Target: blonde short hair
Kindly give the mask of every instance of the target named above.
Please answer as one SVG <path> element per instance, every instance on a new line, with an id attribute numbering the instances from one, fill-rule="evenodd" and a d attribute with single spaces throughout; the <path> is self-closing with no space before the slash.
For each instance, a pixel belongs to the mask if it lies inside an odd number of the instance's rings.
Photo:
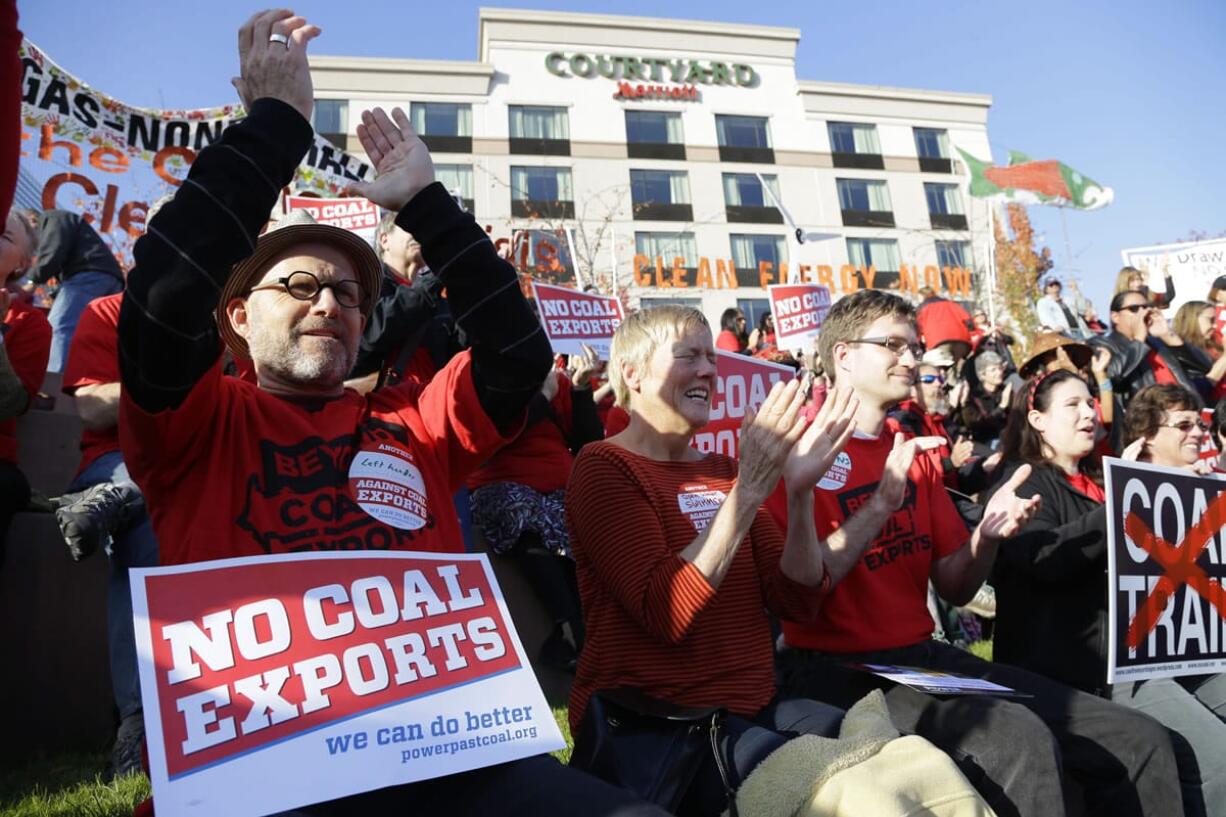
<path id="1" fill-rule="evenodd" d="M 702 313 L 694 308 L 674 305 L 665 305 L 640 310 L 631 314 L 617 327 L 612 340 L 608 370 L 608 379 L 613 389 L 616 405 L 625 409 L 629 406 L 630 390 L 622 375 L 622 368 L 626 363 L 643 367 L 660 346 L 673 340 L 696 328 L 704 328 L 710 331 L 710 325 Z"/>

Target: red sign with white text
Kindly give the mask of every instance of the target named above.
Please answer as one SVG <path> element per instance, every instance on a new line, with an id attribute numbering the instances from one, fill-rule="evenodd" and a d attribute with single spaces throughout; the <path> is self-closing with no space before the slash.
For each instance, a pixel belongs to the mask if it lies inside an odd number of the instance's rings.
<path id="1" fill-rule="evenodd" d="M 574 290 L 569 288 L 543 284 L 532 281 L 533 296 L 539 308 L 541 322 L 555 352 L 563 354 L 581 354 L 581 344 L 586 344 L 594 348 L 603 360 L 607 361 L 613 333 L 624 319 L 623 306 L 617 298 Z"/>
<path id="2" fill-rule="evenodd" d="M 270 789 L 254 802 L 248 790 L 237 804 L 226 799 L 210 800 L 211 813 L 262 814 L 383 786 L 474 768 L 536 753 L 550 743 L 551 719 L 484 556 L 362 553 L 262 556 L 140 571 L 134 598 L 151 771 L 159 814 L 196 813 L 173 805 L 194 804 L 245 779 L 268 780 Z M 272 782 L 283 775 L 303 781 L 280 792 Z"/>
<path id="3" fill-rule="evenodd" d="M 369 240 L 373 240 L 380 218 L 378 208 L 374 203 L 364 198 L 343 198 L 329 199 L 301 196 L 286 196 L 285 207 L 287 213 L 302 210 L 307 211 L 317 223 L 339 227 L 358 234 Z"/>
<path id="4" fill-rule="evenodd" d="M 776 347 L 782 350 L 808 350 L 819 333 L 823 321 L 831 305 L 830 292 L 827 287 L 815 284 L 777 284 L 768 287 L 772 313 L 775 325 Z"/>
<path id="5" fill-rule="evenodd" d="M 795 375 L 795 370 L 791 367 L 733 353 L 718 351 L 716 392 L 712 397 L 709 423 L 694 435 L 692 445 L 702 452 L 716 452 L 735 457 L 739 454 L 740 428 L 747 409 L 758 410 L 775 382 L 791 380 Z"/>

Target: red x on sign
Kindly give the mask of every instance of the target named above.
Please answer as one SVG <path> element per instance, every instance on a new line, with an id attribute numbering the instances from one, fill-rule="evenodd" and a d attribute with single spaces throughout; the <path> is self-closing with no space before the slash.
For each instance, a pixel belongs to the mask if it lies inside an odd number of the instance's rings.
<path id="1" fill-rule="evenodd" d="M 1178 589 L 1186 584 L 1216 607 L 1221 617 L 1226 618 L 1226 591 L 1221 585 L 1213 583 L 1196 562 L 1213 536 L 1226 525 L 1226 493 L 1221 493 L 1210 502 L 1203 515 L 1176 546 L 1156 536 L 1134 512 L 1126 516 L 1124 527 L 1127 535 L 1165 571 L 1151 593 L 1138 609 L 1128 628 L 1126 643 L 1130 649 L 1136 649 L 1142 640 L 1152 631 L 1169 600 Z"/>

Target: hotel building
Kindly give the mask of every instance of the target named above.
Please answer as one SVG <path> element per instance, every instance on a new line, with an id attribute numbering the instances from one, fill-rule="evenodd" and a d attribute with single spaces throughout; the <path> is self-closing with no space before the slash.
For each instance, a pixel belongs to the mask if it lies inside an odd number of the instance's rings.
<path id="1" fill-rule="evenodd" d="M 897 288 L 911 294 L 926 283 L 960 300 L 974 299 L 985 268 L 990 234 L 987 207 L 966 195 L 968 176 L 955 148 L 990 159 L 986 127 L 989 95 L 834 83 L 796 77 L 799 29 L 590 14 L 484 9 L 479 12 L 478 59 L 472 62 L 385 58 L 312 56 L 316 130 L 352 153 L 362 153 L 354 132 L 361 111 L 374 105 L 403 107 L 431 150 L 439 176 L 498 242 L 521 230 L 549 230 L 568 237 L 579 283 L 624 294 L 632 305 L 677 301 L 698 307 L 713 321 L 727 307 L 740 305 L 752 325 L 767 306 L 765 284 L 803 279 L 827 284 L 835 297 L 864 286 Z M 516 253 L 527 270 L 552 264 L 550 246 L 537 240 L 516 244 Z"/>

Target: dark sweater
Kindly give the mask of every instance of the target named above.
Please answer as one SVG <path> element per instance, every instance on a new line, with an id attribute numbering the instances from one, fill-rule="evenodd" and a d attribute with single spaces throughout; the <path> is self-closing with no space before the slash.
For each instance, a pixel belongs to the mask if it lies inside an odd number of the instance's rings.
<path id="1" fill-rule="evenodd" d="M 47 210 L 42 213 L 39 220 L 39 240 L 35 262 L 29 272 L 29 278 L 36 283 L 43 283 L 53 277 L 63 282 L 82 272 L 102 272 L 122 280 L 122 272 L 114 255 L 93 227 L 79 214 L 62 210 Z"/>
<path id="2" fill-rule="evenodd" d="M 175 198 L 161 209 L 134 248 L 135 265 L 129 276 L 119 324 L 121 379 L 132 400 L 149 413 L 178 406 L 222 353 L 214 316 L 222 285 L 235 264 L 249 255 L 282 187 L 288 184 L 312 140 L 312 127 L 294 108 L 273 98 L 262 98 L 253 104 L 248 118 L 229 127 L 218 142 L 201 151 Z M 491 242 L 470 216 L 461 211 L 441 184 L 434 183 L 417 194 L 398 214 L 396 224 L 414 235 L 422 245 L 424 258 L 447 288 L 450 307 L 472 345 L 473 377 L 479 401 L 490 418 L 501 428 L 518 422 L 549 367 L 552 355 L 548 342 L 520 291 L 514 269 L 498 257 Z"/>
<path id="3" fill-rule="evenodd" d="M 1107 624 L 1107 519 L 1105 506 L 1076 490 L 1056 468 L 1044 465 L 1034 467 L 1031 476 L 1015 491 L 1020 497 L 1041 496 L 1040 509 L 1022 532 L 1000 544 L 991 581 L 997 593 L 997 614 L 994 641 L 994 660 L 1028 669 L 1090 693 L 1103 694 L 1106 690 Z M 996 485 L 1003 484 L 1019 464 L 1014 463 Z"/>

